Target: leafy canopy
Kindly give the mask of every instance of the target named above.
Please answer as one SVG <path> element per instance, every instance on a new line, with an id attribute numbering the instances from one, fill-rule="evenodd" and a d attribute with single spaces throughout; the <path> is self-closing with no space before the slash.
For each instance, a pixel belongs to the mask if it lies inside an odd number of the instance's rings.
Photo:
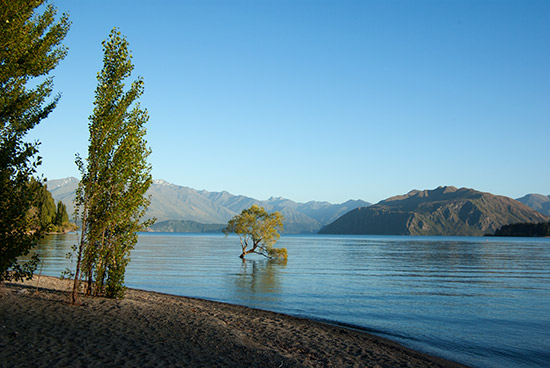
<path id="1" fill-rule="evenodd" d="M 246 254 L 255 253 L 271 258 L 287 258 L 287 253 L 286 248 L 274 248 L 273 245 L 279 240 L 280 236 L 279 232 L 283 230 L 283 215 L 279 212 L 268 213 L 264 208 L 254 204 L 249 208 L 244 210 L 229 221 L 227 227 L 223 230 L 225 234 L 235 233 L 239 235 L 240 239 L 242 252 L 240 256 L 243 260 Z"/>
<path id="2" fill-rule="evenodd" d="M 38 142 L 30 143 L 24 141 L 26 134 L 53 111 L 60 97 L 49 98 L 53 90 L 53 80 L 50 73 L 66 55 L 67 49 L 61 44 L 70 27 L 68 16 L 64 15 L 56 22 L 56 9 L 51 5 L 43 6 L 45 0 L 0 0 L 0 279 L 31 277 L 38 261 L 36 257 L 24 264 L 18 261 L 19 257 L 27 254 L 36 243 L 41 232 L 31 230 L 31 221 L 28 215 L 37 194 L 31 180 L 41 162 L 38 152 Z"/>

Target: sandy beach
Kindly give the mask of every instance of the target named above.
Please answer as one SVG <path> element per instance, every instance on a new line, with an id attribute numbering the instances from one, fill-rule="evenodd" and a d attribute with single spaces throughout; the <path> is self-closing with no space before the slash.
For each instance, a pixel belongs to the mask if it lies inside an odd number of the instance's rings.
<path id="1" fill-rule="evenodd" d="M 44 276 L 30 281 L 0 285 L 0 367 L 279 367 L 463 367 L 458 364 L 410 350 L 394 342 L 362 332 L 280 314 L 233 305 L 203 300 L 132 289 L 128 289 L 125 298 L 121 300 L 81 297 L 81 306 L 69 305 L 70 281 Z"/>

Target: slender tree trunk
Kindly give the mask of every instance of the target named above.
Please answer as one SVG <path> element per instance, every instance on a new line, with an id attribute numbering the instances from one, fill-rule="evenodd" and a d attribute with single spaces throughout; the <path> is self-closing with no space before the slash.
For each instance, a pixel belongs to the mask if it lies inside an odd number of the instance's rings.
<path id="1" fill-rule="evenodd" d="M 104 228 L 102 232 L 101 244 L 97 253 L 98 255 L 98 262 L 96 266 L 96 274 L 95 287 L 94 296 L 104 296 L 105 292 L 105 279 L 107 276 L 108 269 L 110 268 L 110 243 L 109 234 L 107 233 L 107 229 Z"/>
<path id="2" fill-rule="evenodd" d="M 92 291 L 92 273 L 91 264 L 90 266 L 90 270 L 88 270 L 87 278 L 87 282 L 86 295 L 91 295 Z"/>
<path id="3" fill-rule="evenodd" d="M 81 263 L 83 247 L 85 233 L 86 227 L 86 219 L 87 207 L 85 203 L 84 209 L 84 213 L 83 217 L 81 235 L 78 253 L 77 260 L 76 270 L 75 272 L 74 281 L 71 299 L 71 304 L 74 305 L 77 303 L 77 299 L 79 286 L 79 278 Z"/>

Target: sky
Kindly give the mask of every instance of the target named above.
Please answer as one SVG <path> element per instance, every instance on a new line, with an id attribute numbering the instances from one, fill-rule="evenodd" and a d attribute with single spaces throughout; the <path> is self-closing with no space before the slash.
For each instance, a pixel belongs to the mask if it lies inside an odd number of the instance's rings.
<path id="1" fill-rule="evenodd" d="M 69 13 L 72 26 L 64 43 L 70 52 L 54 71 L 54 89 L 63 95 L 56 110 L 27 136 L 29 140 L 39 140 L 43 163 L 38 172 L 51 180 L 80 175 L 74 162 L 76 152 L 86 157 L 88 144 L 88 118 L 92 112 L 97 73 L 102 69 L 102 42 L 116 26 L 129 42 L 135 67 L 131 79 L 143 77 L 146 89 L 139 103 L 148 110 L 147 136 L 153 178 L 200 190 L 226 191 L 263 200 L 275 195 L 300 202 L 319 201 L 339 203 L 356 198 L 374 203 L 394 195 L 446 185 L 469 188 L 517 198 L 529 193 L 550 194 L 550 2 L 545 0 L 401 0 L 268 0 L 96 1 L 50 0 L 60 11 Z"/>

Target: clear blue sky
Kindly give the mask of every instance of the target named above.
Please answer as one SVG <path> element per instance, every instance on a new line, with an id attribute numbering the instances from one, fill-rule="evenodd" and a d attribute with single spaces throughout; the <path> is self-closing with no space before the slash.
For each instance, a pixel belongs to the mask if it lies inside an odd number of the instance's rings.
<path id="1" fill-rule="evenodd" d="M 143 76 L 146 91 L 140 102 L 150 113 L 147 137 L 152 152 L 153 177 L 193 188 L 241 194 L 261 199 L 277 195 L 301 202 L 313 200 L 337 203 L 353 198 L 374 202 L 415 189 L 431 189 L 441 185 L 467 187 L 516 198 L 528 193 L 550 194 L 550 1 L 516 0 L 351 1 L 295 0 L 94 1 L 52 0 L 61 12 L 69 12 L 72 26 L 66 41 L 70 53 L 55 71 L 55 90 L 63 94 L 58 108 L 28 138 L 41 140 L 42 172 L 49 180 L 79 175 L 74 162 L 75 152 L 87 156 L 88 118 L 91 114 L 97 73 L 103 67 L 101 42 L 116 25 L 127 38 L 134 57 L 134 77 Z"/>

